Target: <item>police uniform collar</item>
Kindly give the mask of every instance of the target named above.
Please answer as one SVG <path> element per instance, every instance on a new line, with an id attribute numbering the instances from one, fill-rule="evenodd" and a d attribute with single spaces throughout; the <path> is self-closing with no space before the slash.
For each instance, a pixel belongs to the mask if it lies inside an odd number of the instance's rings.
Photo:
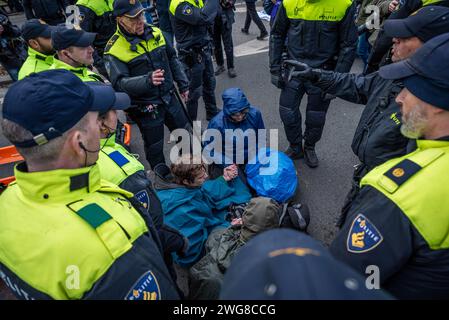
<path id="1" fill-rule="evenodd" d="M 88 73 L 88 68 L 83 66 L 79 67 L 74 67 L 56 58 L 55 57 L 53 64 L 53 69 L 63 69 L 67 70 L 76 74 L 83 75 L 87 75 Z"/>
<path id="2" fill-rule="evenodd" d="M 28 49 L 28 55 L 29 57 L 33 57 L 40 60 L 47 62 L 47 60 L 53 61 L 53 55 L 46 55 L 39 52 L 30 47 Z"/>
<path id="3" fill-rule="evenodd" d="M 48 171 L 36 172 L 29 172 L 26 163 L 22 162 L 16 166 L 14 171 L 16 179 L 16 183 L 25 197 L 37 202 L 50 203 L 61 202 L 70 202 L 82 197 L 86 194 L 96 192 L 101 186 L 101 182 L 99 166 L 95 164 L 91 166 L 77 169 L 60 169 Z"/>
<path id="4" fill-rule="evenodd" d="M 100 140 L 100 145 L 102 148 L 107 146 L 110 147 L 114 147 L 116 143 L 115 141 L 116 139 L 116 134 L 114 134 L 109 137 L 110 138 L 105 138 Z"/>
<path id="5" fill-rule="evenodd" d="M 417 140 L 417 143 L 418 149 L 424 150 L 427 149 L 436 148 L 449 147 L 449 141 L 447 140 L 443 140 L 439 139 L 437 140 Z"/>

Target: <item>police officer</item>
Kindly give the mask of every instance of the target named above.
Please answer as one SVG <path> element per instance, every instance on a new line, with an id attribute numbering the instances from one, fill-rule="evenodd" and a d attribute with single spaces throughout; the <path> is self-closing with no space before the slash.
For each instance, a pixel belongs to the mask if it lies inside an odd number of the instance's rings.
<path id="1" fill-rule="evenodd" d="M 235 7 L 235 0 L 220 0 L 220 10 L 215 19 L 214 26 L 214 32 L 213 36 L 214 40 L 214 53 L 217 64 L 217 68 L 214 75 L 218 75 L 225 71 L 223 54 L 222 43 L 222 39 L 226 58 L 227 68 L 229 77 L 233 78 L 237 76 L 234 67 L 234 55 L 233 48 L 232 29 L 232 25 L 235 21 L 235 17 L 234 13 Z"/>
<path id="2" fill-rule="evenodd" d="M 19 71 L 18 78 L 20 80 L 32 73 L 48 70 L 53 63 L 55 51 L 52 46 L 51 41 L 51 33 L 54 28 L 41 20 L 35 19 L 27 20 L 22 27 L 22 36 L 28 45 L 28 57 Z"/>
<path id="3" fill-rule="evenodd" d="M 198 100 L 202 94 L 206 110 L 206 118 L 209 122 L 219 111 L 216 105 L 215 91 L 216 83 L 211 55 L 212 49 L 210 31 L 218 11 L 218 0 L 172 0 L 170 4 L 169 10 L 173 19 L 174 32 L 180 59 L 189 78 L 190 82 L 189 86 L 190 96 L 187 105 L 189 115 L 192 120 L 196 120 L 198 108 Z"/>
<path id="4" fill-rule="evenodd" d="M 318 166 L 318 159 L 315 152 L 315 144 L 320 140 L 325 122 L 326 113 L 332 97 L 324 95 L 320 89 L 313 86 L 296 78 L 287 81 L 283 79 L 281 67 L 284 48 L 287 40 L 287 55 L 289 59 L 294 59 L 309 64 L 313 67 L 340 72 L 349 72 L 354 59 L 357 37 L 357 32 L 354 20 L 356 5 L 350 0 L 322 0 L 318 1 L 300 0 L 284 0 L 281 4 L 271 31 L 269 57 L 270 55 L 270 71 L 272 75 L 272 84 L 282 89 L 280 97 L 280 116 L 290 145 L 286 152 L 292 159 L 298 159 L 304 156 L 307 165 L 313 168 Z M 304 134 L 304 150 L 302 127 L 299 106 L 304 93 L 308 93 L 308 99 L 305 124 L 306 128 Z"/>
<path id="5" fill-rule="evenodd" d="M 151 218 L 131 193 L 101 179 L 97 161 L 99 149 L 99 135 L 98 114 L 112 108 L 120 110 L 129 106 L 129 98 L 124 94 L 116 94 L 110 86 L 102 85 L 88 86 L 67 70 L 51 70 L 33 74 L 14 84 L 8 91 L 4 101 L 2 126 L 3 132 L 10 142 L 15 145 L 25 161 L 15 167 L 16 182 L 10 184 L 0 197 L 0 277 L 20 299 L 175 299 L 179 297 L 163 260 L 159 239 Z"/>
<path id="6" fill-rule="evenodd" d="M 23 5 L 25 13 L 27 19 L 40 19 L 51 25 L 55 26 L 62 23 L 65 23 L 66 17 L 65 13 L 66 7 L 70 5 L 70 1 L 66 0 L 22 0 Z"/>
<path id="7" fill-rule="evenodd" d="M 449 200 L 447 196 L 449 189 L 447 184 L 449 168 L 449 79 L 447 54 L 449 50 L 449 34 L 446 33 L 430 40 L 410 58 L 404 61 L 381 68 L 379 73 L 386 79 L 403 79 L 404 87 L 395 100 L 401 106 L 402 119 L 401 132 L 408 138 L 417 139 L 417 150 L 402 157 L 393 159 L 373 169 L 361 180 L 361 191 L 351 206 L 346 223 L 331 245 L 330 249 L 334 256 L 364 274 L 369 265 L 377 266 L 380 284 L 395 296 L 402 299 L 441 299 L 449 297 Z"/>
<path id="8" fill-rule="evenodd" d="M 80 25 L 83 30 L 89 32 L 98 33 L 94 43 L 95 52 L 94 56 L 95 60 L 94 65 L 101 74 L 106 77 L 108 76 L 107 72 L 105 68 L 103 59 L 104 49 L 108 41 L 115 32 L 116 30 L 116 24 L 115 17 L 113 13 L 113 6 L 114 0 L 79 0 L 75 3 L 79 7 L 80 13 Z"/>
<path id="9" fill-rule="evenodd" d="M 368 60 L 368 64 L 365 73 L 368 74 L 377 71 L 380 65 L 391 62 L 388 53 L 392 45 L 392 38 L 388 34 L 387 35 L 382 27 L 371 50 Z M 408 0 L 406 1 L 399 1 L 399 4 L 387 19 L 404 19 L 412 14 L 424 6 L 433 5 L 449 7 L 449 0 Z"/>
<path id="10" fill-rule="evenodd" d="M 360 164 L 356 166 L 353 178 L 353 186 L 346 200 L 338 225 L 341 226 L 351 202 L 358 193 L 361 178 L 372 169 L 390 159 L 405 155 L 415 147 L 415 143 L 402 135 L 400 131 L 402 119 L 400 108 L 394 99 L 403 87 L 402 81 L 385 79 L 377 72 L 365 76 L 352 74 L 318 70 L 300 64 L 296 64 L 299 69 L 301 65 L 306 71 L 295 73 L 306 78 L 323 91 L 354 103 L 366 104 L 355 133 L 352 143 L 352 150 L 359 158 Z M 394 38 L 394 53 L 391 59 L 396 62 L 410 57 L 427 41 L 438 35 L 449 32 L 449 8 L 434 6 L 428 6 L 420 10 L 415 14 L 405 19 L 389 20 L 385 22 L 384 29 L 388 35 Z"/>
<path id="11" fill-rule="evenodd" d="M 95 38 L 96 34 L 87 32 L 76 26 L 72 28 L 68 28 L 64 26 L 58 26 L 52 33 L 52 42 L 53 48 L 57 51 L 57 55 L 50 69 L 64 69 L 69 70 L 85 82 L 95 82 L 99 81 L 103 82 L 101 76 L 91 71 L 88 67 L 92 65 L 94 61 L 93 56 L 94 50 L 92 46 Z"/>
<path id="12" fill-rule="evenodd" d="M 187 251 L 188 245 L 187 239 L 178 231 L 164 224 L 162 206 L 153 186 L 144 169 L 144 165 L 133 155 L 126 150 L 122 145 L 116 142 L 115 133 L 118 121 L 116 110 L 111 110 L 107 112 L 100 114 L 99 118 L 100 122 L 100 145 L 101 149 L 99 153 L 98 163 L 102 178 L 117 185 L 123 189 L 133 193 L 136 198 L 142 203 L 144 208 L 153 219 L 154 223 L 159 235 L 164 253 L 164 259 L 175 282 L 176 279 L 176 273 L 173 267 L 173 263 L 172 254 L 176 252 L 181 255 Z"/>
<path id="13" fill-rule="evenodd" d="M 183 99 L 187 99 L 189 94 L 188 87 L 188 81 L 177 58 L 176 51 L 166 42 L 161 30 L 151 25 L 145 24 L 143 9 L 139 1 L 116 0 L 114 4 L 114 12 L 117 17 L 118 27 L 116 32 L 109 42 L 105 50 L 105 60 L 110 79 L 115 89 L 129 94 L 133 103 L 136 107 L 128 110 L 129 117 L 137 123 L 143 138 L 146 157 L 152 168 L 159 163 L 166 163 L 163 152 L 164 122 L 170 130 L 181 128 L 191 131 L 191 127 L 185 111 L 176 96 L 173 80 L 177 83 Z"/>
<path id="14" fill-rule="evenodd" d="M 27 53 L 26 45 L 21 37 L 21 33 L 19 28 L 11 23 L 6 12 L 0 7 L 0 63 L 7 71 L 13 81 L 18 81 L 18 73 L 20 68 L 26 59 Z"/>

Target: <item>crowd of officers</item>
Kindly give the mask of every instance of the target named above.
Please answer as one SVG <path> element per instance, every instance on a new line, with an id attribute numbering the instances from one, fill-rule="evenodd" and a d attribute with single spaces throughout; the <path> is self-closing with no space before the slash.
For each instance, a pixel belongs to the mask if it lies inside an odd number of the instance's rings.
<path id="1" fill-rule="evenodd" d="M 224 42 L 229 77 L 235 77 L 232 49 L 233 3 L 214 0 L 173 0 L 160 10 L 160 28 L 145 22 L 145 9 L 139 0 L 78 0 L 80 25 L 66 26 L 63 21 L 36 19 L 35 10 L 28 11 L 21 33 L 28 47 L 28 55 L 17 74 L 19 81 L 9 89 L 3 105 L 2 130 L 26 160 L 15 168 L 16 180 L 0 196 L 0 276 L 19 298 L 88 299 L 175 299 L 183 296 L 177 285 L 170 253 L 183 251 L 188 244 L 182 234 L 164 224 L 160 203 L 140 162 L 115 141 L 116 110 L 125 110 L 141 131 L 147 160 L 152 168 L 165 161 L 163 153 L 163 128 L 192 130 L 192 121 L 197 119 L 199 97 L 203 97 L 208 121 L 220 112 L 215 99 L 215 75 L 225 71 L 220 40 Z M 350 0 L 283 0 L 276 14 L 269 39 L 269 66 L 272 83 L 280 89 L 279 112 L 289 144 L 286 154 L 293 159 L 303 158 L 312 169 L 319 165 L 314 145 L 321 139 L 328 108 L 335 96 L 365 106 L 351 146 L 360 161 L 338 223 L 340 231 L 330 247 L 331 254 L 363 275 L 371 264 L 379 267 L 381 285 L 397 298 L 449 298 L 449 207 L 446 180 L 449 164 L 449 67 L 446 55 L 449 50 L 449 10 L 447 1 L 392 1 L 388 4 L 393 10 L 384 21 L 372 48 L 363 74 L 350 74 L 360 33 L 371 31 L 356 27 L 357 8 L 362 10 L 373 1 L 362 1 L 361 6 Z M 78 266 L 81 277 L 76 284 L 67 283 L 67 266 Z M 304 132 L 299 107 L 305 93 L 308 97 Z M 15 30 L 8 20 L 0 24 L 0 31 Z M 228 31 L 213 39 L 212 28 L 224 29 Z M 218 68 L 214 71 L 212 57 L 214 46 Z M 63 8 L 72 2 L 54 1 Z"/>

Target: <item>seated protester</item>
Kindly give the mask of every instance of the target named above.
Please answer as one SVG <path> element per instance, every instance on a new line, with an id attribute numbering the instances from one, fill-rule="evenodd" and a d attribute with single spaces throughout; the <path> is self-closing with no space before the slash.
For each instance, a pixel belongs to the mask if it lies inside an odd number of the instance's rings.
<path id="1" fill-rule="evenodd" d="M 96 33 L 92 33 L 86 32 L 76 26 L 70 29 L 60 24 L 52 33 L 52 42 L 53 48 L 57 51 L 57 55 L 50 69 L 64 69 L 69 71 L 76 75 L 84 82 L 103 82 L 101 76 L 91 71 L 88 67 L 92 65 L 94 61 L 93 55 L 94 51 L 93 47 L 93 43 L 96 37 Z"/>
<path id="2" fill-rule="evenodd" d="M 252 199 L 246 207 L 240 219 L 233 221 L 231 226 L 221 232 L 215 232 L 210 235 L 205 245 L 206 255 L 190 269 L 190 290 L 189 298 L 194 300 L 201 299 L 218 299 L 222 282 L 226 271 L 230 265 L 233 258 L 241 248 L 246 243 L 257 234 L 267 230 L 279 227 L 279 215 L 281 208 L 278 203 L 269 198 L 258 197 Z"/>
<path id="3" fill-rule="evenodd" d="M 163 214 L 160 201 L 153 188 L 152 182 L 148 178 L 144 170 L 144 165 L 140 162 L 120 144 L 116 142 L 115 133 L 118 121 L 116 110 L 111 110 L 107 112 L 99 115 L 100 129 L 100 148 L 98 163 L 100 169 L 102 178 L 117 185 L 123 189 L 132 192 L 137 199 L 141 202 L 145 210 L 152 218 L 159 235 L 164 252 L 164 259 L 174 280 L 176 280 L 176 274 L 172 265 L 171 252 L 178 252 L 181 254 L 188 248 L 188 241 L 178 231 L 171 228 L 164 224 Z"/>
<path id="4" fill-rule="evenodd" d="M 206 166 L 198 159 L 190 155 L 183 155 L 178 161 L 171 165 L 172 179 L 170 175 L 170 171 L 163 163 L 155 167 L 156 174 L 155 187 L 162 205 L 165 223 L 169 226 L 180 231 L 189 240 L 189 247 L 184 256 L 174 255 L 175 261 L 182 267 L 189 267 L 200 259 L 204 253 L 204 245 L 210 233 L 218 228 L 226 228 L 230 224 L 224 219 L 230 204 L 239 204 L 248 202 L 251 197 L 248 189 L 239 178 L 236 166 L 230 166 L 224 169 L 222 177 L 212 180 L 207 180 Z M 161 171 L 165 168 L 166 172 Z"/>
<path id="5" fill-rule="evenodd" d="M 52 46 L 51 41 L 51 32 L 55 28 L 38 19 L 32 19 L 27 21 L 26 21 L 22 27 L 22 36 L 28 45 L 28 57 L 25 62 L 19 70 L 18 79 L 20 80 L 32 73 L 35 73 L 48 70 L 53 63 L 55 51 Z"/>
<path id="6" fill-rule="evenodd" d="M 264 232 L 256 236 L 237 253 L 224 278 L 220 295 L 220 299 L 229 300 L 380 300 L 393 299 L 388 294 L 381 290 L 369 290 L 365 284 L 367 279 L 360 275 L 346 265 L 334 259 L 328 251 L 317 241 L 302 233 L 291 230 L 276 229 Z"/>
<path id="7" fill-rule="evenodd" d="M 221 134 L 221 143 L 212 139 L 207 142 L 204 147 L 206 151 L 205 154 L 211 157 L 211 161 L 218 166 L 223 167 L 235 163 L 240 164 L 246 164 L 251 157 L 256 155 L 257 147 L 258 149 L 257 133 L 259 129 L 266 129 L 263 121 L 261 112 L 255 107 L 250 104 L 242 90 L 238 88 L 231 88 L 224 91 L 222 95 L 223 105 L 223 110 L 219 113 L 209 122 L 208 129 L 217 129 Z M 235 131 L 240 128 L 244 133 L 248 134 L 247 130 L 254 130 L 256 140 L 256 144 L 252 144 L 245 139 L 245 143 L 243 149 L 239 148 L 236 139 L 239 135 Z M 233 130 L 235 135 L 230 136 L 229 134 L 225 135 L 225 130 Z M 226 145 L 232 146 L 232 150 L 226 149 Z M 226 140 L 233 139 L 233 142 Z"/>

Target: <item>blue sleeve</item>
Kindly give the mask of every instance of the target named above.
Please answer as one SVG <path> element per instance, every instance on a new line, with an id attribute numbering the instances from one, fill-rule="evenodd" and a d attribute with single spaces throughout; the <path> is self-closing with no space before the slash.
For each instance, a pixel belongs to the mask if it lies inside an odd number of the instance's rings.
<path id="1" fill-rule="evenodd" d="M 262 115 L 260 111 L 261 110 L 257 110 L 257 114 L 256 112 L 257 117 L 256 121 L 257 129 L 265 129 L 265 127 Z"/>

